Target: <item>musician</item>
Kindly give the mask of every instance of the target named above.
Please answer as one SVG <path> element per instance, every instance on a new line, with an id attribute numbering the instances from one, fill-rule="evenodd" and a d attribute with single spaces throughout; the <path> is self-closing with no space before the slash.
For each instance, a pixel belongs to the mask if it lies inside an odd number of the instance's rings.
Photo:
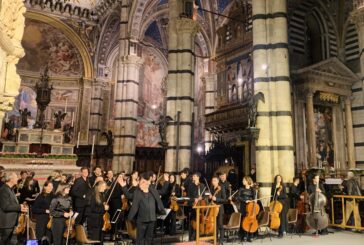
<path id="1" fill-rule="evenodd" d="M 10 244 L 10 242 L 14 229 L 17 224 L 18 220 L 18 216 L 20 212 L 28 212 L 28 208 L 22 204 L 19 205 L 18 201 L 12 189 L 16 186 L 18 182 L 18 178 L 15 172 L 5 173 L 2 178 L 2 182 L 4 183 L 0 188 L 0 245 L 6 245 Z"/>
<path id="2" fill-rule="evenodd" d="M 320 182 L 320 178 L 319 174 L 315 174 L 312 180 L 312 181 L 308 186 L 307 190 L 309 195 L 313 194 L 313 193 L 317 192 L 321 193 L 325 195 L 325 190 L 322 182 Z M 327 235 L 328 233 L 328 231 L 326 227 L 325 229 L 317 231 L 322 235 Z M 317 185 L 318 183 L 318 187 L 317 189 Z M 314 234 L 316 234 L 315 232 Z"/>
<path id="3" fill-rule="evenodd" d="M 23 188 L 25 181 L 28 176 L 28 172 L 24 170 L 23 169 L 20 173 L 20 179 L 19 179 L 15 188 L 14 191 L 15 192 L 18 199 L 19 199 L 20 195 L 20 190 Z"/>
<path id="4" fill-rule="evenodd" d="M 111 189 L 111 186 L 115 179 L 114 174 L 112 170 L 108 170 L 106 176 L 105 181 L 109 189 L 110 187 Z"/>
<path id="5" fill-rule="evenodd" d="M 187 167 L 180 172 L 181 182 L 181 186 L 182 196 L 188 196 L 188 193 L 189 185 L 192 184 L 192 179 L 190 175 L 189 174 L 189 170 Z"/>
<path id="6" fill-rule="evenodd" d="M 126 210 L 122 210 L 122 200 L 125 196 L 121 185 L 125 180 L 125 174 L 126 173 L 122 172 L 118 175 L 117 174 L 117 179 L 113 182 L 108 191 L 106 196 L 110 198 L 109 203 L 110 208 L 109 211 L 111 219 L 113 218 L 115 214 L 118 209 L 124 211 L 121 217 L 123 220 L 118 219 L 115 224 L 110 224 L 112 225 L 111 234 L 115 235 L 119 228 L 121 228 L 122 221 L 124 220 L 125 212 Z"/>
<path id="7" fill-rule="evenodd" d="M 96 183 L 90 199 L 90 205 L 87 209 L 86 213 L 87 219 L 87 225 L 88 235 L 91 240 L 95 240 L 103 242 L 103 238 L 102 229 L 104 223 L 103 216 L 108 209 L 109 211 L 109 206 L 105 203 L 106 201 L 104 195 L 103 195 L 107 187 L 106 182 L 100 181 Z"/>
<path id="8" fill-rule="evenodd" d="M 342 184 L 344 188 L 343 189 L 344 194 L 352 196 L 361 196 L 362 194 L 360 188 L 359 182 L 355 179 L 355 176 L 353 172 L 349 171 L 347 174 L 347 180 L 345 180 Z M 359 204 L 353 200 L 347 199 L 346 200 L 346 211 L 345 209 L 346 216 L 345 214 L 346 219 L 344 224 L 347 224 L 350 218 L 352 213 L 353 213 L 355 226 L 360 227 L 361 227 L 361 220 L 359 210 Z"/>
<path id="9" fill-rule="evenodd" d="M 34 180 L 35 173 L 36 172 L 32 171 L 29 173 L 29 177 L 30 175 L 33 181 L 33 188 L 35 193 L 40 193 L 41 189 L 40 188 L 39 183 L 35 178 Z"/>
<path id="10" fill-rule="evenodd" d="M 202 183 L 200 183 L 200 179 L 201 175 L 199 172 L 195 172 L 192 176 L 192 182 L 188 187 L 187 192 L 189 199 L 190 197 L 189 204 L 190 206 L 194 205 L 198 205 L 198 204 L 203 198 L 204 193 L 206 190 L 206 186 Z M 190 228 L 192 228 L 190 225 L 189 234 L 189 240 L 191 241 L 195 240 L 196 235 L 196 231 Z M 190 221 L 195 220 L 196 220 L 196 213 L 195 209 L 192 208 L 188 210 L 190 214 Z"/>
<path id="11" fill-rule="evenodd" d="M 139 187 L 134 191 L 132 205 L 128 216 L 128 220 L 132 220 L 136 217 L 136 229 L 137 233 L 136 244 L 139 245 L 147 245 L 152 244 L 154 233 L 154 229 L 157 218 L 157 213 L 164 214 L 165 212 L 162 201 L 159 197 L 159 193 L 154 188 L 150 188 L 150 178 L 148 174 L 144 173 L 141 176 Z M 122 184 L 125 186 L 125 183 Z"/>
<path id="12" fill-rule="evenodd" d="M 167 234 L 171 235 L 175 235 L 176 233 L 176 218 L 177 214 L 175 211 L 171 210 L 166 220 L 166 230 Z M 172 174 L 169 177 L 169 187 L 170 199 L 173 198 L 177 198 L 181 196 L 181 191 L 180 187 L 176 182 L 176 176 Z"/>
<path id="13" fill-rule="evenodd" d="M 131 175 L 129 181 L 128 185 L 123 187 L 123 192 L 126 198 L 130 201 L 134 200 L 133 199 L 133 195 L 134 191 L 138 188 L 139 182 L 139 175 L 138 171 L 134 170 Z M 144 173 L 149 176 L 150 179 L 150 174 L 148 173 Z"/>
<path id="14" fill-rule="evenodd" d="M 51 241 L 51 235 L 48 229 L 47 230 L 47 225 L 49 221 L 50 210 L 50 204 L 54 196 L 53 195 L 53 186 L 52 181 L 46 181 L 43 186 L 43 188 L 41 194 L 37 196 L 34 203 L 32 207 L 32 212 L 36 220 L 36 237 L 38 241 L 42 241 L 43 237 L 47 237 L 48 241 Z"/>
<path id="15" fill-rule="evenodd" d="M 226 172 L 222 172 L 218 174 L 219 178 L 219 184 L 225 191 L 226 195 L 231 195 L 232 187 L 229 181 L 227 181 L 227 176 Z M 234 211 L 232 207 L 229 203 L 226 203 L 222 204 L 224 208 L 224 213 L 229 215 Z"/>
<path id="16" fill-rule="evenodd" d="M 170 194 L 169 187 L 170 186 L 169 179 L 169 175 L 168 173 L 164 173 L 162 179 L 157 185 L 157 189 L 163 203 L 163 206 L 166 208 L 170 207 L 169 206 L 169 201 L 171 193 Z"/>
<path id="17" fill-rule="evenodd" d="M 274 179 L 274 182 L 271 190 L 271 194 L 273 198 L 273 200 L 277 200 L 278 201 L 282 204 L 283 208 L 280 214 L 280 226 L 278 230 L 278 238 L 282 238 L 284 233 L 286 232 L 286 223 L 287 207 L 286 202 L 287 196 L 286 191 L 286 187 L 283 181 L 283 179 L 281 175 L 276 175 Z"/>
<path id="18" fill-rule="evenodd" d="M 300 199 L 301 190 L 300 189 L 300 178 L 298 177 L 294 177 L 293 179 L 293 183 L 290 189 L 290 195 L 289 193 L 290 199 L 290 207 L 292 208 L 296 208 L 297 203 Z"/>
<path id="19" fill-rule="evenodd" d="M 217 231 L 218 237 L 218 243 L 223 245 L 224 233 L 223 221 L 224 217 L 224 208 L 222 204 L 225 203 L 226 199 L 226 195 L 225 188 L 219 186 L 219 177 L 215 176 L 214 176 L 211 181 L 212 186 L 211 187 L 211 195 L 209 196 L 209 200 L 220 206 L 219 211 L 216 222 L 217 222 L 216 226 L 218 233 Z"/>
<path id="20" fill-rule="evenodd" d="M 242 221 L 247 214 L 246 211 L 246 205 L 250 202 L 255 198 L 255 190 L 252 188 L 254 183 L 250 176 L 244 176 L 243 179 L 242 184 L 243 182 L 243 187 L 239 189 L 239 191 L 236 197 L 236 199 L 240 204 L 240 211 L 242 219 Z M 245 240 L 245 238 L 248 242 L 252 242 L 251 238 L 252 238 L 253 233 L 250 233 L 246 232 L 241 228 L 240 232 L 241 234 L 241 240 Z M 230 197 L 228 201 L 232 201 L 232 197 Z"/>
<path id="21" fill-rule="evenodd" d="M 157 185 L 157 178 L 160 176 L 156 177 L 158 176 L 153 172 L 152 171 L 148 172 L 148 173 L 150 177 L 150 181 L 151 181 L 150 187 L 156 189 Z"/>
<path id="22" fill-rule="evenodd" d="M 35 192 L 34 185 L 33 177 L 29 176 L 25 179 L 23 186 L 24 187 L 20 189 L 20 193 L 19 202 L 22 203 L 26 202 L 31 206 L 33 203 L 38 193 Z"/>
<path id="23" fill-rule="evenodd" d="M 74 184 L 71 189 L 70 194 L 72 196 L 74 203 L 74 209 L 78 214 L 77 218 L 76 219 L 76 224 L 83 224 L 85 220 L 85 209 L 88 203 L 90 196 L 91 190 L 91 186 L 90 184 L 88 174 L 89 176 L 89 171 L 87 167 L 82 167 L 81 170 L 81 177 L 77 178 L 74 183 Z"/>
<path id="24" fill-rule="evenodd" d="M 53 192 L 56 192 L 57 188 L 58 190 L 58 186 L 61 182 L 61 180 L 62 172 L 60 170 L 56 170 L 52 172 L 51 178 L 53 186 Z"/>
<path id="25" fill-rule="evenodd" d="M 51 229 L 52 233 L 53 241 L 53 245 L 63 245 L 64 234 L 66 225 L 66 220 L 73 216 L 72 205 L 72 200 L 69 195 L 70 189 L 70 185 L 60 183 L 57 188 L 55 195 L 56 197 L 52 199 L 51 203 L 49 208 L 50 214 L 53 218 Z"/>
<path id="26" fill-rule="evenodd" d="M 90 185 L 93 187 L 94 186 L 97 179 L 100 181 L 101 181 L 101 179 L 97 177 L 102 177 L 102 170 L 100 166 L 95 166 L 93 172 L 92 176 L 89 179 Z"/>

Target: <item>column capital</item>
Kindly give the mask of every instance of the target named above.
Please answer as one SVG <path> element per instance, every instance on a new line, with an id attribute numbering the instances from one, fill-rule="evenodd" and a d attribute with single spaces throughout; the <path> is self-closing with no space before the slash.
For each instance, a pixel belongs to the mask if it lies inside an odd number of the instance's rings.
<path id="1" fill-rule="evenodd" d="M 136 55 L 127 55 L 125 56 L 121 56 L 120 58 L 120 62 L 124 63 L 125 64 L 133 64 L 139 66 L 141 66 L 143 63 L 143 59 L 140 57 Z"/>
<path id="2" fill-rule="evenodd" d="M 364 24 L 364 8 L 358 8 L 354 10 L 350 13 L 350 15 L 349 19 L 351 23 L 355 24 L 357 28 L 362 25 Z"/>
<path id="3" fill-rule="evenodd" d="M 304 92 L 304 93 L 306 97 L 306 98 L 311 97 L 313 97 L 316 91 L 312 89 L 306 89 Z"/>
<path id="4" fill-rule="evenodd" d="M 195 35 L 200 29 L 199 25 L 198 24 L 195 20 L 187 18 L 178 18 L 176 22 L 176 26 L 177 32 L 186 33 L 190 33 L 191 35 Z"/>

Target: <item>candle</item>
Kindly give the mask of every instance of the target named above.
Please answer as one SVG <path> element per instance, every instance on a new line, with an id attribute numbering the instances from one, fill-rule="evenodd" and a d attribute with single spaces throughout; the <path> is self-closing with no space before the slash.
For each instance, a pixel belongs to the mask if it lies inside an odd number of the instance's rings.
<path id="1" fill-rule="evenodd" d="M 92 147 L 91 154 L 93 157 L 94 151 L 95 139 L 95 135 L 93 135 L 92 142 Z"/>
<path id="2" fill-rule="evenodd" d="M 74 112 L 72 112 L 71 126 L 72 128 L 74 125 Z"/>
<path id="3" fill-rule="evenodd" d="M 80 132 L 78 132 L 77 143 L 77 148 L 79 148 L 80 138 Z"/>
<path id="4" fill-rule="evenodd" d="M 66 98 L 66 102 L 64 111 L 65 111 L 66 114 L 67 112 L 67 110 L 68 98 Z"/>

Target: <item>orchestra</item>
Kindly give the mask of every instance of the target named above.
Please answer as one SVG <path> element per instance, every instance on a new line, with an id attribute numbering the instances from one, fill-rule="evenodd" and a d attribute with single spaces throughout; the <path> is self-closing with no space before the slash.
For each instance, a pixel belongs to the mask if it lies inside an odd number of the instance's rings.
<path id="1" fill-rule="evenodd" d="M 124 172 L 116 173 L 110 170 L 104 172 L 98 165 L 90 176 L 88 167 L 82 167 L 79 173 L 68 175 L 56 170 L 43 183 L 33 177 L 35 172 L 21 171 L 19 181 L 16 172 L 6 172 L 0 165 L 0 245 L 9 243 L 14 232 L 26 225 L 22 215 L 30 211 L 32 220 L 35 224 L 34 239 L 41 241 L 47 240 L 51 244 L 63 244 L 67 241 L 74 239 L 74 225 L 84 225 L 88 239 L 101 242 L 127 238 L 121 231 L 126 229 L 127 222 L 133 222 L 136 233 L 136 244 L 152 244 L 156 234 L 156 227 L 162 227 L 162 232 L 166 235 L 173 236 L 177 234 L 177 217 L 182 215 L 186 218 L 187 226 L 181 226 L 182 232 L 188 230 L 190 242 L 196 240 L 196 226 L 199 222 L 199 235 L 209 235 L 215 226 L 218 244 L 224 244 L 226 219 L 233 211 L 241 213 L 241 225 L 239 235 L 242 241 L 253 242 L 258 236 L 258 224 L 259 214 L 265 210 L 269 211 L 269 224 L 270 232 L 276 233 L 278 238 L 283 238 L 287 231 L 287 209 L 297 209 L 299 216 L 299 232 L 311 230 L 310 234 L 323 235 L 328 234 L 329 218 L 328 209 L 330 205 L 327 199 L 330 195 L 319 171 L 302 174 L 293 178 L 291 184 L 285 184 L 281 175 L 276 175 L 272 181 L 270 196 L 261 196 L 259 184 L 254 182 L 251 176 L 244 176 L 238 189 L 234 191 L 227 179 L 227 173 L 221 172 L 206 180 L 198 171 L 191 175 L 189 169 L 184 169 L 177 175 L 161 171 L 159 173 L 147 172 L 140 174 L 137 170 L 129 174 Z M 341 223 L 361 227 L 359 203 L 349 198 L 344 202 L 345 218 Z M 340 186 L 343 194 L 351 196 L 362 196 L 362 191 L 354 173 L 349 171 Z M 196 206 L 206 207 L 217 204 L 219 208 L 215 216 L 206 208 L 200 208 L 200 220 L 196 220 Z M 25 239 L 25 233 L 16 233 L 18 239 Z M 163 214 L 168 214 L 162 219 L 157 218 Z"/>

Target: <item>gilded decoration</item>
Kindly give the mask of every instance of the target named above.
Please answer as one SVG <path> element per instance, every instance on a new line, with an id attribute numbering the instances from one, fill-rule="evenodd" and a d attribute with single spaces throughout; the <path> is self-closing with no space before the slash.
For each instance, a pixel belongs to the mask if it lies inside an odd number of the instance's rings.
<path id="1" fill-rule="evenodd" d="M 320 92 L 319 97 L 321 101 L 328 102 L 339 103 L 339 95 L 338 95 L 331 93 L 324 92 Z"/>

